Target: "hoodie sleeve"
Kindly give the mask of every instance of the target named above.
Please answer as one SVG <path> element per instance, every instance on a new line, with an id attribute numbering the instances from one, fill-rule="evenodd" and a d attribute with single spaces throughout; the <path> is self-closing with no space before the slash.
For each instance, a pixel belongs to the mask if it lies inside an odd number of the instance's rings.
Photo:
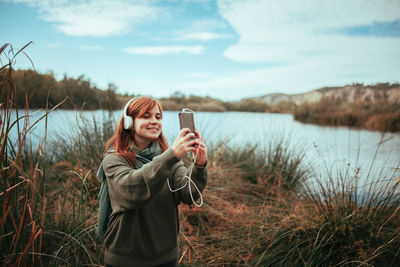
<path id="1" fill-rule="evenodd" d="M 113 212 L 117 212 L 136 208 L 146 203 L 159 193 L 166 181 L 166 177 L 168 177 L 172 174 L 174 165 L 180 161 L 174 154 L 171 148 L 160 155 L 153 158 L 151 162 L 145 164 L 138 170 L 132 168 L 124 158 L 117 155 L 115 153 L 109 154 L 104 158 L 103 165 L 104 170 L 107 180 L 110 198 Z"/>
<path id="2" fill-rule="evenodd" d="M 189 192 L 189 186 L 183 186 L 189 181 L 185 176 L 190 176 L 190 169 L 186 169 L 182 161 L 178 161 L 180 162 L 176 163 L 173 169 L 172 182 L 173 180 L 173 189 L 177 189 L 183 187 L 183 188 L 175 193 L 176 204 L 178 205 L 182 202 L 186 204 L 192 204 L 192 198 L 190 194 L 190 190 L 194 200 L 198 200 L 200 195 L 194 184 L 196 185 L 198 189 L 202 192 L 206 186 L 207 181 L 208 177 L 207 166 L 198 166 L 194 165 L 193 170 L 191 175 L 191 179 L 192 183 Z"/>

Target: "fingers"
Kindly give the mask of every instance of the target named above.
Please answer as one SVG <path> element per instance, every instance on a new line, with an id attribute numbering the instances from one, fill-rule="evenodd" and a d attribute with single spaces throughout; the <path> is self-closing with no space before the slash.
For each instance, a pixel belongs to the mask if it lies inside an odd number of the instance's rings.
<path id="1" fill-rule="evenodd" d="M 194 133 L 195 134 L 197 139 L 199 139 L 201 137 L 197 129 L 196 129 Z"/>
<path id="2" fill-rule="evenodd" d="M 183 138 L 185 142 L 190 142 L 195 141 L 197 140 L 194 133 L 191 132 L 189 133 Z"/>
<path id="3" fill-rule="evenodd" d="M 195 138 L 198 139 L 202 139 L 202 137 L 196 128 L 194 132 L 193 132 L 188 128 L 184 128 L 180 131 L 179 136 L 184 137 L 192 133 L 193 134 L 194 134 L 194 136 L 192 135 L 190 136 Z"/>
<path id="4" fill-rule="evenodd" d="M 188 128 L 183 128 L 180 132 L 177 139 L 176 140 L 177 150 L 181 149 L 181 150 L 183 154 L 182 155 L 190 151 L 194 153 L 194 155 L 198 153 L 200 157 L 206 157 L 207 152 L 207 148 L 202 138 L 197 129 L 193 132 Z M 180 146 L 181 148 L 177 147 Z"/>
<path id="5" fill-rule="evenodd" d="M 185 128 L 181 129 L 181 130 L 179 134 L 180 137 L 183 137 L 189 133 L 193 133 L 192 132 L 189 128 Z"/>
<path id="6" fill-rule="evenodd" d="M 185 142 L 189 141 L 191 139 L 196 139 L 196 136 L 194 132 L 193 132 L 188 128 L 183 128 L 179 134 L 178 137 L 182 138 Z"/>
<path id="7" fill-rule="evenodd" d="M 196 144 L 201 147 L 206 148 L 206 146 L 202 137 L 201 137 L 197 139 L 196 140 Z"/>
<path id="8" fill-rule="evenodd" d="M 193 155 L 193 159 L 195 160 L 195 164 L 199 166 L 204 166 L 207 161 L 207 147 L 204 142 L 203 139 L 204 138 L 201 138 L 197 140 L 197 145 L 198 147 L 194 150 Z"/>
<path id="9" fill-rule="evenodd" d="M 202 153 L 202 152 L 207 153 L 207 147 L 204 142 L 203 139 L 204 138 L 199 138 L 201 139 L 196 139 L 194 143 L 194 148 L 196 149 L 192 150 L 197 153 L 197 152 Z"/>

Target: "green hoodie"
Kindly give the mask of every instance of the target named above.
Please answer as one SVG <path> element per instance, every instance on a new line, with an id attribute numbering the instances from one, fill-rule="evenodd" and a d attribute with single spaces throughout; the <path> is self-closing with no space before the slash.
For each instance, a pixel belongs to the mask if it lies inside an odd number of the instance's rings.
<path id="1" fill-rule="evenodd" d="M 162 264 L 178 258 L 178 242 L 177 235 L 179 231 L 178 212 L 177 206 L 182 202 L 188 204 L 192 202 L 187 186 L 173 194 L 169 189 L 167 183 L 167 177 L 173 189 L 180 188 L 188 181 L 183 177 L 188 173 L 182 161 L 177 158 L 170 147 L 162 154 L 154 157 L 151 162 L 145 164 L 139 169 L 132 168 L 124 158 L 112 153 L 107 154 L 103 160 L 103 167 L 107 180 L 112 212 L 105 237 L 105 263 L 115 266 L 152 266 Z M 201 192 L 205 187 L 207 180 L 207 166 L 201 167 L 195 165 L 191 177 Z M 192 185 L 192 192 L 194 199 L 198 199 L 199 195 Z"/>

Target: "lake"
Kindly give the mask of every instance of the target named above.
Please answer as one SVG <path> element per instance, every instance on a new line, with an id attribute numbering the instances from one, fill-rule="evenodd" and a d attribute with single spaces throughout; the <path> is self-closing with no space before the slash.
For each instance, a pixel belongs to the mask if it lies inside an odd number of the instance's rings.
<path id="1" fill-rule="evenodd" d="M 195 122 L 206 143 L 210 146 L 224 140 L 231 146 L 242 146 L 256 143 L 262 149 L 268 149 L 268 146 L 275 144 L 283 139 L 292 153 L 305 153 L 305 164 L 311 166 L 316 176 L 326 177 L 326 173 L 345 169 L 350 165 L 350 172 L 360 168 L 365 181 L 370 169 L 374 175 L 381 172 L 385 175 L 392 178 L 399 175 L 400 149 L 400 135 L 342 127 L 329 127 L 306 124 L 295 121 L 290 114 L 253 113 L 243 112 L 227 112 L 223 113 L 207 112 L 196 112 L 195 117 Z M 54 138 L 60 133 L 69 136 L 80 121 L 80 115 L 93 121 L 93 117 L 99 125 L 109 113 L 102 111 L 87 111 L 81 112 L 66 110 L 56 110 L 49 114 L 47 122 L 47 140 Z M 164 133 L 170 146 L 179 132 L 178 111 L 164 111 L 163 126 Z M 35 147 L 39 139 L 43 139 L 44 133 L 45 120 L 43 120 L 32 129 L 31 140 Z M 41 110 L 30 110 L 30 124 L 45 113 Z M 109 114 L 118 121 L 122 113 L 120 110 Z M 14 127 L 11 136 L 16 137 L 16 127 Z"/>

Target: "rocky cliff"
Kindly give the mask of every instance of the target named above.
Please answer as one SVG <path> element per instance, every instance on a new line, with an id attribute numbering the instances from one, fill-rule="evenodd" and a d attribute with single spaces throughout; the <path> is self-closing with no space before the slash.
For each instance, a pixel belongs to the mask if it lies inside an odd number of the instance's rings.
<path id="1" fill-rule="evenodd" d="M 341 87 L 327 87 L 300 94 L 291 95 L 283 94 L 270 94 L 256 98 L 271 105 L 275 105 L 283 101 L 292 102 L 296 103 L 298 105 L 307 102 L 311 103 L 319 101 L 321 98 L 330 97 L 340 98 L 347 102 L 352 102 L 363 101 L 366 103 L 373 103 L 380 100 L 386 101 L 389 103 L 400 103 L 400 84 L 395 84 L 381 83 L 383 84 L 370 85 L 354 84 Z"/>

